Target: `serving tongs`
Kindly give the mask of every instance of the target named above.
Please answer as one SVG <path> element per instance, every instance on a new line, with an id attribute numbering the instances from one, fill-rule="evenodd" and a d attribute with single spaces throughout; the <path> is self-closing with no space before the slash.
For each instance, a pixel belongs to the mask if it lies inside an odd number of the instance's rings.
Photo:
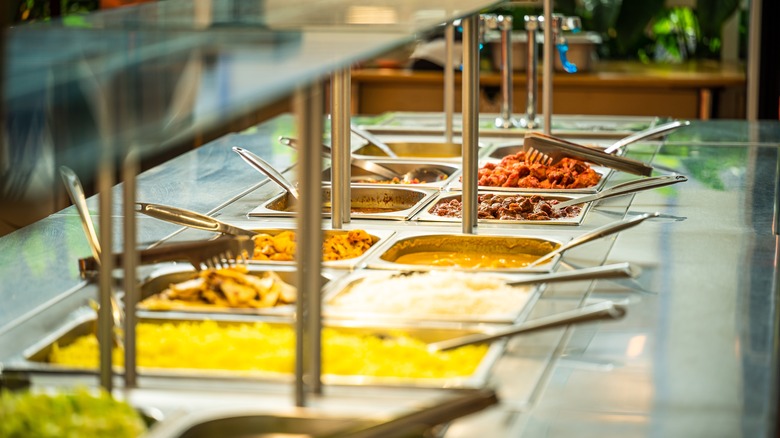
<path id="1" fill-rule="evenodd" d="M 540 163 L 548 166 L 557 163 L 564 158 L 573 158 L 633 174 L 648 176 L 652 175 L 653 167 L 643 162 L 628 158 L 611 155 L 599 150 L 581 145 L 556 137 L 536 132 L 527 132 L 524 138 L 523 147 L 526 154 L 526 163 Z"/>
<path id="2" fill-rule="evenodd" d="M 570 206 L 593 201 L 610 198 L 650 189 L 674 184 L 687 181 L 687 177 L 683 175 L 664 175 L 639 179 L 619 184 L 603 190 L 598 193 L 575 198 L 557 203 L 551 206 L 556 210 Z"/>
<path id="3" fill-rule="evenodd" d="M 490 333 L 478 333 L 428 344 L 428 350 L 434 352 L 450 350 L 469 345 L 491 342 L 500 339 L 520 334 L 569 325 L 602 320 L 619 320 L 627 313 L 625 306 L 616 304 L 611 301 L 604 301 L 599 303 L 532 320 Z"/>
<path id="4" fill-rule="evenodd" d="M 223 236 L 216 239 L 180 242 L 164 244 L 159 246 L 138 251 L 139 261 L 141 265 L 165 262 L 184 261 L 188 262 L 197 270 L 232 267 L 245 262 L 254 253 L 254 241 L 248 236 L 243 235 L 239 236 Z M 82 276 L 87 277 L 94 275 L 99 268 L 99 261 L 93 257 L 79 258 L 79 268 Z M 115 266 L 121 265 L 124 255 L 123 253 L 113 253 Z"/>

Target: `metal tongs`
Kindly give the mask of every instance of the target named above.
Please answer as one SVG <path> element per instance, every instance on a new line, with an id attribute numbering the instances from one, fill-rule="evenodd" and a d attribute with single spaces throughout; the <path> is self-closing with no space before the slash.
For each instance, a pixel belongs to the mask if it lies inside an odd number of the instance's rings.
<path id="1" fill-rule="evenodd" d="M 687 177 L 683 175 L 664 175 L 639 179 L 619 184 L 609 188 L 605 189 L 598 193 L 568 200 L 557 203 L 551 206 L 556 210 L 573 205 L 629 194 L 636 192 L 674 184 L 687 181 Z"/>
<path id="2" fill-rule="evenodd" d="M 196 270 L 231 267 L 239 263 L 245 263 L 252 255 L 254 251 L 254 242 L 251 237 L 244 235 L 239 236 L 225 236 L 215 239 L 171 243 L 138 251 L 140 265 L 176 261 L 188 261 Z M 94 274 L 99 268 L 99 261 L 94 256 L 79 259 L 79 268 L 83 277 L 88 277 Z M 122 265 L 123 253 L 113 253 L 114 262 L 116 266 Z"/>
<path id="3" fill-rule="evenodd" d="M 609 301 L 599 303 L 540 318 L 491 333 L 487 334 L 479 333 L 428 344 L 428 350 L 433 352 L 450 350 L 469 345 L 490 342 L 519 334 L 568 325 L 600 320 L 616 320 L 622 318 L 626 313 L 626 308 Z"/>
<path id="4" fill-rule="evenodd" d="M 644 176 L 650 176 L 654 170 L 652 166 L 642 162 L 628 158 L 611 155 L 599 150 L 581 145 L 556 137 L 536 132 L 527 132 L 524 139 L 523 148 L 526 153 L 526 161 L 530 163 L 538 162 L 547 165 L 552 165 L 567 157 L 589 162 L 621 171 Z"/>

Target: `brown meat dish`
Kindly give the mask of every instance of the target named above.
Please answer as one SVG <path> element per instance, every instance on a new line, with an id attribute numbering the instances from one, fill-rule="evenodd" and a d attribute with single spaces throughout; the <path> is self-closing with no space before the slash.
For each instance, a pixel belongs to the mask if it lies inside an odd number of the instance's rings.
<path id="1" fill-rule="evenodd" d="M 580 160 L 569 158 L 563 158 L 560 162 L 550 166 L 537 163 L 528 165 L 525 161 L 525 152 L 521 151 L 515 154 L 506 156 L 498 163 L 487 163 L 478 170 L 478 183 L 481 186 L 529 188 L 556 189 L 564 189 L 583 188 L 595 186 L 601 180 L 601 175 L 596 172 L 586 163 Z"/>
<path id="2" fill-rule="evenodd" d="M 478 219 L 516 220 L 550 220 L 575 217 L 581 213 L 581 207 L 576 205 L 562 208 L 558 211 L 552 208 L 559 200 L 547 200 L 538 195 L 529 196 L 484 194 L 478 196 Z M 462 217 L 462 204 L 460 199 L 442 200 L 431 209 L 429 213 L 444 217 Z"/>

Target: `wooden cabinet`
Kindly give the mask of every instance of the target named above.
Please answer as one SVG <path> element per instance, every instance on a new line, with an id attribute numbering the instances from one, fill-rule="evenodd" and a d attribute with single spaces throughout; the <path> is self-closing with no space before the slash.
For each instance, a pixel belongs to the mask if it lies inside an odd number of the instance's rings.
<path id="1" fill-rule="evenodd" d="M 745 118 L 745 79 L 744 66 L 704 62 L 673 66 L 661 65 L 646 65 L 628 62 L 601 62 L 591 72 L 571 74 L 555 73 L 553 80 L 553 111 L 557 114 L 661 116 L 694 119 L 725 118 Z M 390 111 L 443 111 L 443 75 L 438 72 L 418 72 L 396 69 L 358 69 L 352 72 L 353 114 L 379 114 Z M 480 77 L 481 89 L 480 112 L 498 112 L 500 105 L 500 75 L 494 72 L 481 72 Z M 524 113 L 526 104 L 526 74 L 518 71 L 513 77 L 514 113 Z M 456 74 L 456 111 L 460 110 L 460 77 Z M 537 109 L 541 114 L 541 76 L 539 82 L 539 99 Z"/>

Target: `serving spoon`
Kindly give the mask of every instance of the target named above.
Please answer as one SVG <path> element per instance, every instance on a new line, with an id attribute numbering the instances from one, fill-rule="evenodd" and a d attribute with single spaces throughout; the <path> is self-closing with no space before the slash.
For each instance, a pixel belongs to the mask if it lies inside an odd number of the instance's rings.
<path id="1" fill-rule="evenodd" d="M 615 142 L 604 150 L 603 153 L 611 154 L 616 152 L 627 145 L 640 141 L 656 137 L 674 130 L 680 127 L 690 125 L 690 121 L 685 120 L 683 121 L 675 121 L 658 125 L 635 133 Z"/>
<path id="2" fill-rule="evenodd" d="M 351 157 L 351 164 L 366 171 L 390 180 L 397 178 L 403 183 L 407 184 L 416 183 L 422 183 L 442 181 L 449 177 L 449 175 L 437 168 L 428 166 L 418 167 L 402 174 L 372 161 Z M 297 140 L 293 138 L 281 136 L 278 141 L 282 144 L 291 147 L 297 150 Z M 323 156 L 330 159 L 332 155 L 332 150 L 330 146 L 323 144 Z"/>
<path id="3" fill-rule="evenodd" d="M 550 252 L 542 256 L 525 267 L 528 268 L 536 266 L 568 250 L 599 238 L 604 237 L 635 226 L 647 219 L 660 215 L 657 213 L 647 213 L 607 224 L 582 235 L 571 240 L 565 244 Z"/>
<path id="4" fill-rule="evenodd" d="M 432 352 L 445 351 L 473 344 L 489 342 L 519 334 L 526 333 L 568 325 L 601 320 L 616 320 L 622 318 L 626 313 L 626 308 L 611 301 L 604 301 L 599 303 L 539 318 L 490 333 L 478 333 L 428 344 L 427 349 Z"/>
<path id="5" fill-rule="evenodd" d="M 231 149 L 235 152 L 255 169 L 269 177 L 273 181 L 290 194 L 297 200 L 299 199 L 299 193 L 296 187 L 279 172 L 271 166 L 272 165 L 255 154 L 247 150 L 240 147 L 234 147 Z"/>

